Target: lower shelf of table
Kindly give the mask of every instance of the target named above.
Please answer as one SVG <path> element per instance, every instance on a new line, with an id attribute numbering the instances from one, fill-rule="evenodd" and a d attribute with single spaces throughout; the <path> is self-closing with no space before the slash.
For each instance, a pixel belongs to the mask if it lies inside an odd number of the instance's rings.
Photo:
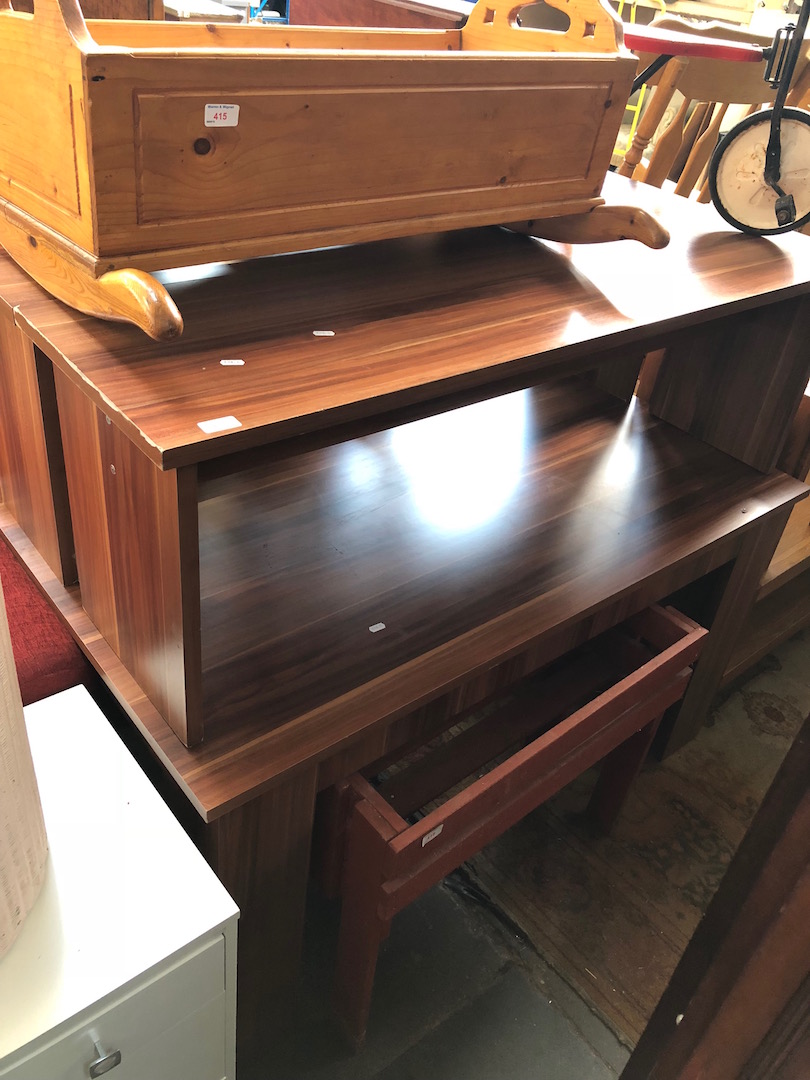
<path id="1" fill-rule="evenodd" d="M 368 707 L 356 697 L 371 687 L 390 715 L 418 706 L 486 668 L 531 651 L 536 643 L 646 587 L 650 593 L 628 602 L 639 608 L 733 558 L 744 529 L 803 489 L 789 478 L 766 477 L 653 417 L 636 401 L 628 406 L 581 380 L 568 380 L 516 393 L 227 475 L 200 476 L 200 546 L 204 712 L 207 737 L 237 724 L 250 731 L 280 729 L 354 694 L 353 711 Z"/>

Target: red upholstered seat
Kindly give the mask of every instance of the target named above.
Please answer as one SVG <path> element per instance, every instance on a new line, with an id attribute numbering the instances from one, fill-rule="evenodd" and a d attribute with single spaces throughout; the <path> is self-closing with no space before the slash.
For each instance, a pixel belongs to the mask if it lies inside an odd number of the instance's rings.
<path id="1" fill-rule="evenodd" d="M 63 622 L 50 606 L 20 561 L 6 542 L 0 538 L 0 574 L 23 704 L 26 705 L 78 684 L 88 684 L 94 677 L 94 671 Z"/>
<path id="2" fill-rule="evenodd" d="M 764 61 L 763 47 L 759 43 L 695 36 L 678 32 L 669 28 L 652 25 L 633 25 L 624 26 L 624 42 L 627 47 L 638 53 L 656 53 L 664 55 L 682 56 L 738 62 L 760 63 Z"/>

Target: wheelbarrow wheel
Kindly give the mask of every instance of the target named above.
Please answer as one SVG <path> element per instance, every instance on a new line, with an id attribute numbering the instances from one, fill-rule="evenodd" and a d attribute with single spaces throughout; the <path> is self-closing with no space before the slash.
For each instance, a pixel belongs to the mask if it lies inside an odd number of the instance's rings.
<path id="1" fill-rule="evenodd" d="M 726 221 L 747 234 L 770 235 L 799 228 L 810 220 L 810 113 L 786 107 L 782 113 L 781 126 L 780 187 L 795 200 L 795 221 L 783 226 L 777 224 L 775 206 L 777 195 L 764 179 L 765 157 L 770 133 L 771 109 L 751 114 L 729 131 L 718 143 L 709 165 L 708 182 L 712 200 L 717 210 Z"/>

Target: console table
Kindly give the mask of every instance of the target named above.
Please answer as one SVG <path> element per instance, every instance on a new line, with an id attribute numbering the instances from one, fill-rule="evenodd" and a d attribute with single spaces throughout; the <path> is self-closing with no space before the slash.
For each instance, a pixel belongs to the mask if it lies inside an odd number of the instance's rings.
<path id="1" fill-rule="evenodd" d="M 403 239 L 161 275 L 186 314 L 186 332 L 176 343 L 155 343 L 132 328 L 83 317 L 48 297 L 7 259 L 0 259 L 0 335 L 2 527 L 164 767 L 199 827 L 200 844 L 240 908 L 240 1022 L 246 1029 L 268 986 L 281 984 L 297 967 L 316 794 L 324 788 L 648 605 L 705 578 L 703 606 L 711 630 L 682 706 L 664 725 L 660 752 L 670 752 L 698 731 L 758 583 L 793 505 L 808 492 L 802 482 L 772 470 L 810 374 L 810 242 L 796 233 L 775 241 L 736 234 L 706 208 L 609 175 L 605 194 L 616 203 L 635 201 L 657 215 L 673 236 L 669 248 L 656 252 L 628 242 L 567 249 L 493 228 Z M 666 346 L 648 409 L 631 396 L 644 353 Z"/>

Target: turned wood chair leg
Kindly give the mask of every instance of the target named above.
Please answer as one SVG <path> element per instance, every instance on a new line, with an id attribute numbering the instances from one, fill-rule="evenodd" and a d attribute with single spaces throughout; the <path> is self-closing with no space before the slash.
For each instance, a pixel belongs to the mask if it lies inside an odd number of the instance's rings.
<path id="1" fill-rule="evenodd" d="M 597 782 L 586 809 L 586 815 L 594 828 L 605 833 L 609 833 L 625 803 L 632 784 L 647 757 L 656 731 L 661 719 L 661 715 L 642 728 L 614 750 L 603 760 Z"/>
<path id="2" fill-rule="evenodd" d="M 347 831 L 346 856 L 343 878 L 343 899 L 337 953 L 334 998 L 336 1014 L 346 1035 L 356 1050 L 362 1049 L 365 1039 L 380 943 L 388 936 L 392 919 L 380 916 L 380 906 L 385 870 L 386 843 L 368 819 L 375 812 L 365 803 L 359 803 L 353 810 Z"/>
<path id="3" fill-rule="evenodd" d="M 636 168 L 641 161 L 644 151 L 653 137 L 673 96 L 682 72 L 689 60 L 684 57 L 673 57 L 664 68 L 659 81 L 637 128 L 632 141 L 617 171 L 622 176 L 633 177 Z"/>

